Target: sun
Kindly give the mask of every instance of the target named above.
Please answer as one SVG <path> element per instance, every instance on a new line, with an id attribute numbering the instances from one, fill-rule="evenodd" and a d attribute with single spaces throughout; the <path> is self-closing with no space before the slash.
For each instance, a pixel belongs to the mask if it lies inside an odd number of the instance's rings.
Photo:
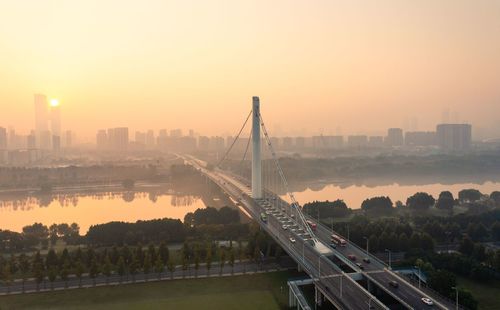
<path id="1" fill-rule="evenodd" d="M 50 101 L 50 105 L 51 107 L 55 107 L 59 106 L 59 100 L 57 99 L 51 99 Z"/>

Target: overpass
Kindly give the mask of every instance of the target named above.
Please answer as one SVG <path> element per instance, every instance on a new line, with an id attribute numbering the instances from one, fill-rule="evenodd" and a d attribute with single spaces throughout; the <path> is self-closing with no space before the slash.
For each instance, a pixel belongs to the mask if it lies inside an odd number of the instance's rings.
<path id="1" fill-rule="evenodd" d="M 349 242 L 344 246 L 332 246 L 331 235 L 335 232 L 303 214 L 299 205 L 290 191 L 283 171 L 280 166 L 260 112 L 259 97 L 254 97 L 252 110 L 232 144 L 217 166 L 209 169 L 206 163 L 190 155 L 180 155 L 187 164 L 191 165 L 216 184 L 251 215 L 260 225 L 298 264 L 311 278 L 316 290 L 316 302 L 321 303 L 323 299 L 328 299 L 337 309 L 389 309 L 389 307 L 371 293 L 380 290 L 397 302 L 397 307 L 391 304 L 391 308 L 404 309 L 426 309 L 430 307 L 421 300 L 425 297 L 431 298 L 437 309 L 452 309 L 456 307 L 445 299 L 415 287 L 403 278 L 393 272 L 382 262 L 354 244 Z M 252 117 L 252 178 L 251 182 L 219 167 L 239 137 L 251 115 Z M 261 147 L 261 129 L 275 165 L 274 168 L 279 180 L 288 194 L 291 204 L 285 201 L 269 189 L 262 186 Z M 316 231 L 311 230 L 312 222 L 316 224 Z M 399 287 L 394 287 L 390 283 L 397 283 Z"/>

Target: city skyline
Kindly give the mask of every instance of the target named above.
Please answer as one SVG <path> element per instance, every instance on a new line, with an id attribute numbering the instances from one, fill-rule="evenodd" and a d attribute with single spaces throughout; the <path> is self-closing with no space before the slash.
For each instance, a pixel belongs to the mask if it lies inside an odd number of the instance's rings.
<path id="1" fill-rule="evenodd" d="M 0 104 L 5 112 L 0 114 L 0 123 L 4 128 L 13 125 L 20 131 L 28 133 L 32 128 L 32 94 L 40 92 L 60 99 L 63 119 L 82 137 L 92 138 L 98 128 L 126 126 L 133 129 L 189 128 L 212 135 L 232 133 L 241 121 L 233 116 L 247 113 L 246 98 L 259 93 L 271 129 L 278 128 L 291 135 L 306 134 L 362 133 L 382 132 L 388 127 L 418 126 L 418 130 L 429 130 L 446 117 L 452 122 L 469 122 L 485 137 L 499 136 L 500 41 L 496 38 L 500 27 L 500 4 L 492 1 L 427 1 L 415 3 L 387 1 L 338 3 L 319 1 L 312 5 L 299 2 L 277 2 L 251 1 L 223 2 L 216 6 L 208 2 L 152 1 L 145 5 L 130 1 L 108 2 L 91 1 L 60 4 L 48 0 L 31 3 L 3 2 L 0 17 L 0 39 L 3 43 L 0 78 L 8 82 L 0 95 Z M 206 119 L 218 119 L 216 127 Z"/>

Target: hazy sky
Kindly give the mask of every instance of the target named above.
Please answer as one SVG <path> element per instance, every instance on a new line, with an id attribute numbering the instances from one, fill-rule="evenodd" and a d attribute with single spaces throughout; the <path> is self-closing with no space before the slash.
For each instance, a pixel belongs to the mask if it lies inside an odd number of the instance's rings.
<path id="1" fill-rule="evenodd" d="M 419 129 L 431 129 L 442 119 L 443 111 L 448 108 L 451 120 L 467 121 L 478 127 L 500 128 L 500 0 L 341 0 L 189 1 L 136 1 L 88 0 L 82 1 L 0 0 L 0 126 L 13 125 L 23 132 L 34 127 L 33 94 L 38 91 L 61 100 L 63 127 L 92 137 L 98 128 L 127 125 L 132 129 L 191 128 L 211 135 L 236 131 L 251 107 L 251 95 L 261 96 L 263 115 L 271 130 L 279 127 L 284 132 L 335 133 L 340 129 L 342 133 L 381 132 L 390 126 L 402 126 L 416 117 Z"/>

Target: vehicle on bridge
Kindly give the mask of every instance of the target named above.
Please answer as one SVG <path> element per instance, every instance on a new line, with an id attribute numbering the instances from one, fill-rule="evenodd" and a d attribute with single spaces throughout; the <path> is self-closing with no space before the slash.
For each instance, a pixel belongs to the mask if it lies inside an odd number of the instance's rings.
<path id="1" fill-rule="evenodd" d="M 310 227 L 312 231 L 316 231 L 317 226 L 316 223 L 313 222 L 309 220 L 306 221 L 309 226 Z"/>
<path id="2" fill-rule="evenodd" d="M 260 216 L 261 220 L 265 223 L 267 223 L 267 215 L 265 213 L 261 213 Z"/>
<path id="3" fill-rule="evenodd" d="M 345 246 L 347 245 L 347 241 L 339 236 L 335 234 L 332 234 L 331 237 L 331 241 L 336 244 L 341 246 Z"/>

